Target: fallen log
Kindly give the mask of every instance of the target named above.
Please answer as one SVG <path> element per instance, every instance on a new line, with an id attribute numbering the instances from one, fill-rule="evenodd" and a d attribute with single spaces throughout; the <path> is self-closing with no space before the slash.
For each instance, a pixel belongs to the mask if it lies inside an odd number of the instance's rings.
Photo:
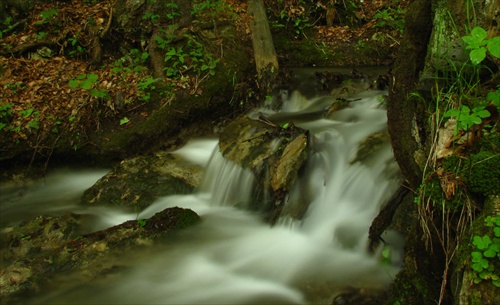
<path id="1" fill-rule="evenodd" d="M 263 0 L 248 0 L 248 14 L 250 18 L 250 26 L 252 33 L 252 38 L 254 53 L 256 68 L 259 76 L 261 76 L 261 72 L 269 67 L 277 73 L 279 66 L 277 56 L 274 46 L 269 24 L 267 17 Z"/>

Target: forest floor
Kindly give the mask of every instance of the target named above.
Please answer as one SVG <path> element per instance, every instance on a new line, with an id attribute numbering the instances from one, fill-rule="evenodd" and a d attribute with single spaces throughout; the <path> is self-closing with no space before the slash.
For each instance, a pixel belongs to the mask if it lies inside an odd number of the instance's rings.
<path id="1" fill-rule="evenodd" d="M 114 1 L 67 0 L 63 1 L 33 1 L 34 7 L 23 16 L 19 15 L 2 21 L 0 25 L 0 109 L 0 155 L 8 153 L 14 143 L 21 143 L 34 150 L 52 145 L 46 139 L 58 139 L 61 131 L 74 134 L 74 149 L 77 149 L 78 138 L 101 128 L 100 118 L 106 117 L 120 127 L 125 127 L 131 123 L 128 118 L 132 115 L 148 117 L 153 109 L 147 107 L 150 96 L 146 89 L 154 88 L 155 79 L 142 52 L 136 52 L 135 56 L 124 57 L 119 51 L 106 44 L 103 33 L 109 36 L 119 35 L 113 31 L 112 12 Z M 394 1 L 345 1 L 330 5 L 317 2 L 316 7 L 305 8 L 303 1 L 279 1 L 281 7 L 272 7 L 270 11 L 272 26 L 285 28 L 291 32 L 291 39 L 305 40 L 312 39 L 331 46 L 352 45 L 360 49 L 371 40 L 384 41 L 388 49 L 397 49 L 403 28 L 404 13 L 408 0 Z M 236 27 L 242 36 L 250 36 L 245 2 L 233 0 L 224 1 L 236 16 Z M 168 78 L 163 79 L 176 91 L 183 90 L 193 95 L 203 93 L 203 87 L 198 85 L 199 79 L 186 74 L 183 80 Z M 97 65 L 93 62 L 96 43 L 102 45 L 102 55 Z M 157 105 L 165 105 L 171 96 L 165 95 Z M 314 16 L 305 16 L 312 11 Z M 101 41 L 96 41 L 96 37 L 101 37 Z"/>

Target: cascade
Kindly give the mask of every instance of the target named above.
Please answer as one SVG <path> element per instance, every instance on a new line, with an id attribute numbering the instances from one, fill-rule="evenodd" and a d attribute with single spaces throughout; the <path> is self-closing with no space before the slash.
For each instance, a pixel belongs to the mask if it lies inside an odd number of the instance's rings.
<path id="1" fill-rule="evenodd" d="M 367 251 L 369 225 L 398 186 L 399 174 L 388 140 L 383 136 L 386 128 L 386 115 L 377 97 L 385 92 L 371 91 L 354 97 L 348 108 L 338 111 L 330 117 L 307 121 L 298 119 L 296 125 L 310 131 L 313 136 L 312 153 L 307 161 L 306 168 L 287 198 L 283 215 L 273 227 L 262 221 L 260 215 L 245 210 L 246 204 L 251 200 L 256 184 L 252 173 L 223 158 L 214 140 L 185 147 L 177 153 L 202 164 L 211 156 L 206 168 L 203 184 L 196 193 L 189 195 L 178 195 L 161 198 L 139 214 L 139 218 L 147 218 L 168 207 L 179 206 L 192 209 L 202 217 L 202 223 L 183 233 L 179 240 L 143 253 L 136 253 L 122 262 L 127 267 L 121 276 L 82 286 L 77 280 L 33 300 L 32 304 L 256 304 L 331 304 L 334 295 L 348 287 L 385 288 L 399 269 L 399 262 L 383 263 L 380 257 Z M 299 95 L 293 94 L 281 114 L 293 113 L 300 119 L 300 110 L 315 109 L 315 99 L 305 100 Z M 376 135 L 381 139 L 372 151 L 363 151 L 365 140 Z M 306 209 L 302 217 L 291 217 L 296 209 Z M 137 215 L 126 215 L 131 219 L 136 219 Z M 319 292 L 315 287 L 327 287 Z"/>

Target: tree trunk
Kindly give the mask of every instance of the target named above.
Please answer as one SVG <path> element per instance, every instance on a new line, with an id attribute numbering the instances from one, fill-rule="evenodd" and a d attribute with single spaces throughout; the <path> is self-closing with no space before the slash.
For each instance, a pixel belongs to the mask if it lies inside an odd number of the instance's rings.
<path id="1" fill-rule="evenodd" d="M 421 117 L 422 107 L 417 99 L 410 97 L 410 93 L 415 92 L 419 77 L 419 73 L 423 70 L 427 50 L 427 46 L 432 28 L 432 17 L 431 0 L 417 0 L 408 7 L 407 15 L 405 27 L 403 40 L 394 66 L 393 85 L 390 93 L 387 107 L 388 123 L 388 128 L 395 157 L 404 175 L 409 180 L 411 189 L 416 187 L 421 183 L 423 159 L 425 155 L 422 151 L 425 138 L 425 120 Z"/>

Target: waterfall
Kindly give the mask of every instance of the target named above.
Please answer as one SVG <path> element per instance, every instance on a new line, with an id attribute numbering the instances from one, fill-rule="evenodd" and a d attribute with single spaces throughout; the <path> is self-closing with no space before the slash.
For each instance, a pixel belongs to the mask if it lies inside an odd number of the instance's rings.
<path id="1" fill-rule="evenodd" d="M 139 218 L 147 218 L 168 207 L 179 206 L 192 209 L 203 218 L 200 224 L 184 232 L 179 240 L 124 258 L 117 258 L 117 264 L 127 266 L 121 276 L 82 286 L 76 283 L 37 298 L 34 304 L 303 304 L 331 304 L 334 295 L 347 287 L 384 288 L 390 283 L 399 268 L 398 264 L 383 263 L 380 257 L 367 252 L 368 229 L 381 207 L 397 188 L 399 175 L 388 140 L 381 140 L 375 150 L 360 155 L 364 140 L 377 133 L 384 133 L 386 126 L 386 115 L 377 98 L 383 92 L 372 92 L 356 97 L 349 107 L 336 113 L 332 117 L 296 124 L 300 127 L 310 130 L 313 137 L 311 145 L 312 153 L 307 162 L 304 172 L 287 198 L 283 217 L 272 227 L 262 221 L 261 216 L 245 209 L 257 185 L 252 173 L 223 158 L 217 147 L 212 153 L 205 150 L 204 156 L 211 155 L 202 185 L 196 193 L 189 195 L 179 195 L 162 198 L 140 213 Z M 309 109 L 302 97 L 293 95 L 286 111 Z M 178 154 L 199 160 L 199 155 L 188 148 Z M 292 217 L 296 208 L 306 210 L 302 217 Z M 216 144 L 216 139 L 207 146 Z"/>

